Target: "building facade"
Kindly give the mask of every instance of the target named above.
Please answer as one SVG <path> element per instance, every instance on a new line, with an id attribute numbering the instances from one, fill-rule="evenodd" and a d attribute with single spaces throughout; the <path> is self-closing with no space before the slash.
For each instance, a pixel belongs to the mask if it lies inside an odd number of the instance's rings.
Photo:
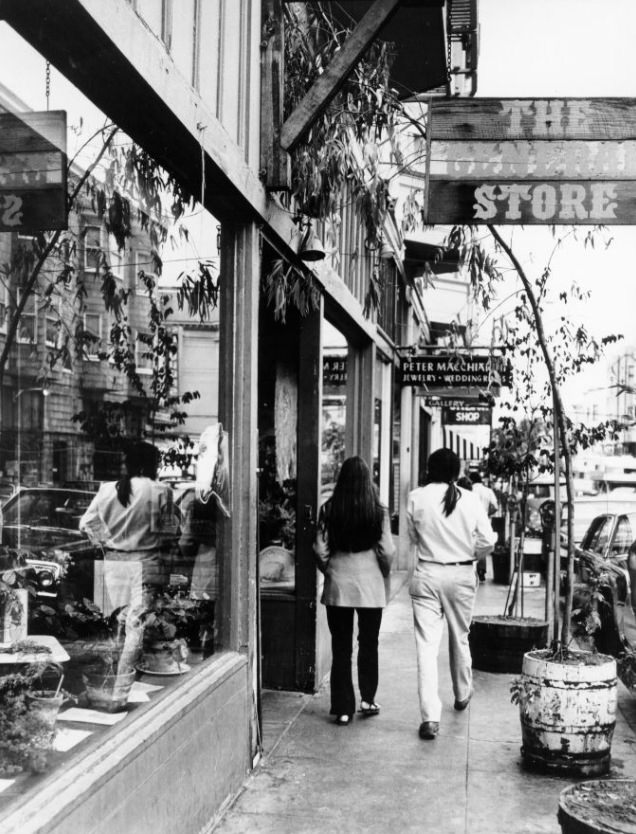
<path id="1" fill-rule="evenodd" d="M 412 290 L 405 268 L 400 224 L 389 211 L 382 231 L 387 251 L 368 245 L 362 222 L 343 193 L 338 235 L 318 218 L 311 223 L 328 255 L 312 265 L 301 257 L 295 211 L 279 193 L 287 162 L 271 135 L 285 134 L 271 83 L 280 53 L 275 44 L 283 20 L 281 3 L 255 0 L 70 0 L 3 3 L 3 38 L 41 73 L 47 106 L 59 87 L 59 109 L 68 110 L 69 126 L 79 130 L 75 112 L 94 108 L 144 153 L 135 159 L 136 172 L 155 170 L 144 155 L 166 173 L 164 194 L 191 194 L 188 232 L 171 227 L 188 254 L 162 240 L 162 263 L 188 261 L 168 297 L 175 299 L 191 271 L 203 275 L 211 302 L 175 310 L 167 326 L 138 286 L 159 248 L 143 218 L 130 216 L 125 246 L 109 246 L 108 229 L 118 224 L 108 211 L 85 221 L 81 274 L 126 283 L 126 312 L 116 319 L 135 358 L 137 377 L 157 366 L 159 330 L 169 328 L 173 346 L 162 359 L 164 373 L 174 373 L 151 414 L 127 418 L 122 435 L 143 434 L 162 447 L 171 437 L 155 432 L 175 394 L 185 413 L 184 434 L 197 443 L 206 428 L 219 426 L 214 460 L 223 462 L 224 484 L 212 524 L 189 556 L 184 546 L 167 557 L 159 595 L 164 610 L 179 607 L 181 620 L 196 615 L 194 632 L 180 638 L 189 656 L 157 674 L 142 659 L 127 708 L 99 721 L 85 712 L 86 639 L 71 639 L 67 620 L 29 622 L 29 638 L 51 636 L 79 700 L 45 775 L 18 774 L 0 794 L 0 823 L 4 832 L 204 831 L 260 756 L 262 687 L 315 691 L 328 669 L 329 647 L 312 550 L 317 512 L 345 455 L 360 454 L 370 461 L 382 496 L 402 530 L 401 507 L 419 472 L 412 449 L 442 440 L 436 417 L 396 382 L 400 348 L 413 343 L 426 321 L 425 298 Z M 56 365 L 43 384 L 34 369 L 33 345 L 59 335 L 41 323 L 17 340 L 17 367 L 2 378 L 2 434 L 30 431 L 29 465 L 11 466 L 20 487 L 115 479 L 120 457 L 108 461 L 72 420 L 90 401 L 98 418 L 109 403 L 147 402 L 120 365 L 94 353 Z M 465 3 L 469 17 L 453 23 L 447 3 L 427 3 L 427 32 L 442 63 L 429 67 L 428 87 L 450 84 L 447 47 L 471 79 L 475 3 Z M 92 560 L 85 589 L 104 629 L 117 609 L 112 559 Z M 282 318 L 266 292 L 278 270 L 301 278 L 315 290 L 315 301 L 305 311 L 291 305 Z M 82 327 L 95 345 L 110 326 L 94 293 L 82 297 Z M 133 587 L 149 585 L 133 567 L 120 571 L 117 587 L 130 607 Z M 3 546 L 9 547 L 8 530 L 23 530 L 23 520 L 10 509 L 14 494 L 4 504 Z M 376 310 L 364 309 L 373 276 L 380 276 Z M 15 247 L 17 231 L 0 232 L 3 257 Z M 350 3 L 353 24 L 365 25 L 364 4 Z M 108 253 L 107 270 L 91 260 L 91 250 Z M 2 281 L 0 303 L 11 305 L 12 288 Z M 3 451 L 6 475 L 14 440 Z M 74 597 L 70 612 L 88 616 Z M 15 438 L 15 449 L 27 451 L 22 437 Z M 149 196 L 142 188 L 128 204 Z M 195 512 L 183 504 L 182 520 Z"/>

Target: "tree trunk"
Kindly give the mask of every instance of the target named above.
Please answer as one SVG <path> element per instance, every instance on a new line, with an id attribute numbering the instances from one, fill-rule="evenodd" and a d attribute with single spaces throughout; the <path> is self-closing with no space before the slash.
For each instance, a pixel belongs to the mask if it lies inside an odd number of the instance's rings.
<path id="1" fill-rule="evenodd" d="M 532 286 L 523 268 L 510 247 L 503 239 L 495 227 L 490 225 L 488 227 L 495 240 L 501 247 L 512 263 L 522 283 L 532 310 L 539 344 L 543 355 L 553 394 L 555 424 L 557 429 L 565 465 L 566 490 L 568 514 L 567 523 L 567 579 L 566 598 L 561 631 L 560 650 L 566 650 L 570 642 L 570 624 L 573 601 L 574 571 L 574 538 L 573 534 L 574 518 L 572 459 L 568 437 L 565 413 L 556 375 L 554 362 L 548 347 L 541 311 Z M 555 571 L 560 569 L 560 531 L 556 529 L 555 544 Z M 561 500 L 557 493 L 555 500 Z"/>

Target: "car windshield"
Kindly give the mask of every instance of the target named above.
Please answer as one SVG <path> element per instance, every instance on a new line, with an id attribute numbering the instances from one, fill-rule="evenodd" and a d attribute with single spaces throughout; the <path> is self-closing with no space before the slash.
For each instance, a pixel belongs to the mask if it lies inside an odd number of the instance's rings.
<path id="1" fill-rule="evenodd" d="M 595 518 L 590 526 L 582 543 L 583 548 L 601 554 L 608 543 L 613 521 L 612 516 L 605 515 Z"/>
<path id="2" fill-rule="evenodd" d="M 4 526 L 21 525 L 44 527 L 53 527 L 77 530 L 80 519 L 93 498 L 93 493 L 70 490 L 24 490 L 6 503 L 2 510 L 3 522 Z"/>
<path id="3" fill-rule="evenodd" d="M 631 545 L 634 538 L 632 526 L 628 517 L 622 514 L 618 519 L 616 528 L 610 550 L 610 554 L 615 555 L 627 553 Z"/>

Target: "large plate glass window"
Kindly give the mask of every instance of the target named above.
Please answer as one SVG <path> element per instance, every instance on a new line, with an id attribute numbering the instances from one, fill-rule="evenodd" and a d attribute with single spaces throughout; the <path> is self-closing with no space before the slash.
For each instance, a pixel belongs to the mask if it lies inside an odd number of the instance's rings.
<path id="1" fill-rule="evenodd" d="M 1 50 L 14 56 L 12 73 L 0 59 L 0 144 L 7 124 L 26 145 L 0 149 L 0 165 L 15 167 L 28 149 L 30 165 L 59 163 L 67 168 L 67 182 L 34 173 L 29 183 L 42 183 L 43 195 L 25 209 L 16 228 L 0 227 L 0 251 L 4 267 L 0 282 L 0 813 L 37 786 L 36 774 L 63 768 L 75 755 L 101 743 L 112 725 L 124 727 L 175 687 L 186 686 L 198 665 L 213 662 L 222 646 L 220 578 L 225 557 L 218 532 L 229 511 L 228 438 L 218 423 L 220 313 L 216 301 L 219 280 L 218 223 L 140 148 L 53 69 L 50 79 L 54 98 L 49 112 L 43 99 L 46 60 L 2 24 L 0 31 Z M 56 209 L 42 215 L 54 186 L 64 190 L 59 205 L 69 204 L 68 219 Z M 42 690 L 44 703 L 35 709 L 32 693 Z M 15 66 L 28 67 L 33 71 L 16 73 Z"/>

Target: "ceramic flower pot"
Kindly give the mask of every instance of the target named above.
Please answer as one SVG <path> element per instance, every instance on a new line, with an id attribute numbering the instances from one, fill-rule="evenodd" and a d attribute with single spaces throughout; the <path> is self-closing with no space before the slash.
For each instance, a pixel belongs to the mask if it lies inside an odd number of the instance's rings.
<path id="1" fill-rule="evenodd" d="M 123 672 L 106 671 L 100 668 L 94 668 L 85 670 L 83 678 L 87 700 L 90 706 L 98 710 L 109 712 L 121 711 L 126 708 L 129 694 L 136 677 L 136 669 Z"/>
<path id="2" fill-rule="evenodd" d="M 140 671 L 152 674 L 165 674 L 169 675 L 182 674 L 191 668 L 187 665 L 188 649 L 183 640 L 179 639 L 168 641 L 157 641 L 144 643 L 139 667 Z"/>

